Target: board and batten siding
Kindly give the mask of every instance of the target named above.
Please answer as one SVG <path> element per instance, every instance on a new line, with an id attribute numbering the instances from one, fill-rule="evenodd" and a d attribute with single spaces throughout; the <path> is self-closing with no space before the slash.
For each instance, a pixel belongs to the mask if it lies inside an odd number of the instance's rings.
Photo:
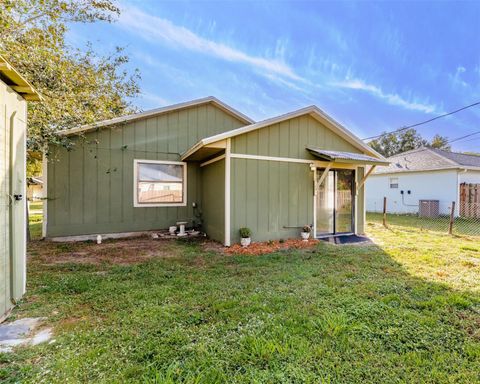
<path id="1" fill-rule="evenodd" d="M 219 242 L 223 243 L 225 239 L 225 160 L 220 160 L 202 167 L 202 204 L 203 230 L 207 233 L 210 238 Z"/>
<path id="2" fill-rule="evenodd" d="M 309 115 L 305 115 L 275 124 L 232 138 L 232 153 L 304 159 L 316 159 L 305 147 L 312 146 L 325 150 L 330 150 L 345 151 L 357 153 L 362 152 L 346 141 L 331 130 Z"/>
<path id="3" fill-rule="evenodd" d="M 195 218 L 193 203 L 201 204 L 201 174 L 199 164 L 189 163 L 187 167 L 187 205 L 176 207 L 133 207 L 134 177 L 133 173 L 134 159 L 179 161 L 181 154 L 201 139 L 213 135 L 240 127 L 245 124 L 211 104 L 207 104 L 183 109 L 86 133 L 84 137 L 73 137 L 74 147 L 70 150 L 60 147 L 51 147 L 48 164 L 47 202 L 48 206 L 47 229 L 47 237 L 139 231 L 167 228 L 178 221 L 190 221 Z"/>
<path id="4" fill-rule="evenodd" d="M 231 158 L 231 243 L 239 242 L 238 229 L 246 226 L 252 230 L 252 241 L 261 241 L 277 239 L 295 238 L 299 236 L 300 229 L 304 224 L 313 225 L 314 216 L 313 203 L 313 173 L 308 163 L 299 163 L 252 159 Z M 240 154 L 312 160 L 318 160 L 307 151 L 305 147 L 312 146 L 322 149 L 362 153 L 358 149 L 312 117 L 308 115 L 291 119 L 232 138 L 232 154 Z M 364 233 L 363 193 L 364 187 L 358 191 L 357 218 L 357 233 Z M 356 172 L 358 182 L 363 174 L 363 168 Z"/>
<path id="5" fill-rule="evenodd" d="M 25 145 L 27 112 L 26 101 L 3 82 L 0 80 L 0 321 L 13 306 L 12 299 L 17 300 L 25 293 L 26 264 L 26 191 L 25 158 L 26 154 Z M 24 196 L 22 200 L 16 201 L 11 198 L 15 194 Z"/>

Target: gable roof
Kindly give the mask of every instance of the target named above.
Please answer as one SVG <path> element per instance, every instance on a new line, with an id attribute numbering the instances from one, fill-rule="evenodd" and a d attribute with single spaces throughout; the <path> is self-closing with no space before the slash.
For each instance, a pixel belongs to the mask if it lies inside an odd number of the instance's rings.
<path id="1" fill-rule="evenodd" d="M 98 122 L 88 125 L 81 126 L 76 128 L 65 130 L 59 132 L 60 135 L 69 136 L 75 134 L 85 133 L 103 127 L 113 126 L 117 124 L 129 122 L 149 117 L 152 117 L 167 113 L 201 105 L 210 104 L 214 105 L 228 114 L 236 118 L 240 121 L 246 124 L 255 123 L 252 119 L 216 98 L 212 96 L 210 96 L 203 98 L 163 107 L 150 110 L 134 114 L 119 117 Z"/>
<path id="2" fill-rule="evenodd" d="M 471 155 L 431 148 L 422 147 L 417 149 L 409 151 L 387 158 L 390 162 L 389 166 L 377 168 L 373 174 L 397 173 L 420 171 L 428 171 L 450 169 L 476 169 L 480 170 L 480 156 L 475 155 Z"/>
<path id="3" fill-rule="evenodd" d="M 1 80 L 27 101 L 39 101 L 42 99 L 40 95 L 33 87 L 4 57 L 0 55 L 0 80 Z"/>
<path id="4" fill-rule="evenodd" d="M 384 159 L 384 157 L 339 123 L 316 106 L 312 105 L 292 112 L 267 119 L 257 123 L 252 124 L 205 138 L 201 140 L 189 149 L 181 156 L 182 160 L 187 158 L 203 147 L 210 144 L 240 135 L 269 126 L 275 124 L 294 118 L 306 115 L 309 115 L 316 119 L 351 144 L 362 151 L 380 159 Z"/>
<path id="5" fill-rule="evenodd" d="M 462 166 L 480 167 L 480 155 L 466 154 L 464 153 L 452 152 L 439 149 L 430 149 L 434 152 Z"/>

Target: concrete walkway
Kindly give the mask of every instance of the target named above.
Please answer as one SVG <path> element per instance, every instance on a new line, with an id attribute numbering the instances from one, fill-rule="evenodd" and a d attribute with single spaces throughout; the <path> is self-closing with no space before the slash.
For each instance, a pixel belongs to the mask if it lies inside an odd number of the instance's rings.
<path id="1" fill-rule="evenodd" d="M 36 331 L 45 318 L 24 318 L 12 322 L 0 324 L 0 352 L 11 352 L 14 347 L 21 345 L 36 345 L 50 340 L 52 336 L 52 332 L 51 328 L 47 328 L 37 331 Z"/>

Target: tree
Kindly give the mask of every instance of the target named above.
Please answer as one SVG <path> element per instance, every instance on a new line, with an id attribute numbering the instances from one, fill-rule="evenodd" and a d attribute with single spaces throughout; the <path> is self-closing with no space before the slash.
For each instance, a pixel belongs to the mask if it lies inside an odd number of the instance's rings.
<path id="1" fill-rule="evenodd" d="M 119 10 L 111 0 L 0 0 L 0 25 L 1 35 L 0 50 L 34 86 L 43 96 L 44 102 L 29 103 L 29 122 L 28 139 L 29 153 L 46 150 L 50 142 L 68 145 L 65 138 L 58 135 L 58 131 L 130 113 L 136 111 L 130 100 L 139 93 L 138 80 L 138 71 L 129 74 L 123 67 L 129 60 L 120 47 L 108 55 L 98 55 L 90 45 L 83 51 L 68 45 L 65 40 L 65 34 L 68 29 L 68 23 L 77 22 L 111 22 L 119 14 Z"/>
<path id="2" fill-rule="evenodd" d="M 431 142 L 423 138 L 415 129 L 411 128 L 397 133 L 384 133 L 380 137 L 369 142 L 369 145 L 378 152 L 386 157 L 388 157 L 424 146 L 435 148 L 450 150 L 450 146 L 448 144 L 448 138 L 437 135 L 434 136 Z"/>
<path id="3" fill-rule="evenodd" d="M 442 136 L 438 134 L 436 134 L 428 145 L 429 147 L 434 148 L 441 149 L 449 151 L 451 150 L 451 147 L 448 141 L 448 138 Z"/>

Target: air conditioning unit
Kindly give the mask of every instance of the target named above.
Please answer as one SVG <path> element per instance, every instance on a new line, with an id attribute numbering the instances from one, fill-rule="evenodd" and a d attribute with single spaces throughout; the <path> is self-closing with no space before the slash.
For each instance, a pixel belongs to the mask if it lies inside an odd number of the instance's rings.
<path id="1" fill-rule="evenodd" d="M 439 205 L 439 200 L 419 200 L 419 217 L 428 217 L 433 218 L 438 217 L 440 213 Z"/>

